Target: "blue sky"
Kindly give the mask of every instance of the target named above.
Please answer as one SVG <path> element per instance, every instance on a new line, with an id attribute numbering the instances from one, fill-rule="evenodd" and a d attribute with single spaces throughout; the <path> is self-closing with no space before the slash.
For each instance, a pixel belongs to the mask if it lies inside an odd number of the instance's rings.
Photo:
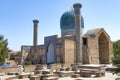
<path id="1" fill-rule="evenodd" d="M 39 23 L 38 44 L 43 44 L 44 42 L 44 38 L 45 36 L 56 35 L 56 33 L 59 37 L 61 36 L 60 23 L 60 18 L 63 13 L 71 9 L 74 3 L 78 2 L 82 3 L 83 7 L 82 6 L 81 12 L 84 18 L 84 25 L 85 23 L 84 33 L 88 30 L 90 29 L 99 28 L 103 27 L 109 35 L 110 36 L 112 41 L 115 41 L 120 39 L 120 0 L 0 0 L 0 34 L 7 38 L 9 43 L 8 47 L 11 49 L 15 50 L 19 50 L 21 49 L 21 45 L 32 45 L 33 43 L 33 19 L 38 19 L 39 21 Z"/>

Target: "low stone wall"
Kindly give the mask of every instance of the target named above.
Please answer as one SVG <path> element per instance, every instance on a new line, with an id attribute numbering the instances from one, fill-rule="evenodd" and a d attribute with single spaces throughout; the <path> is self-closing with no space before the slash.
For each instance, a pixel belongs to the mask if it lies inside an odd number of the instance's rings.
<path id="1" fill-rule="evenodd" d="M 62 63 L 62 67 L 68 67 L 72 65 L 70 64 L 65 64 L 67 63 L 63 64 Z"/>
<path id="2" fill-rule="evenodd" d="M 7 74 L 11 72 L 20 73 L 21 71 L 21 67 L 17 66 L 15 67 L 1 67 L 0 69 L 0 73 L 3 73 Z"/>
<path id="3" fill-rule="evenodd" d="M 96 69 L 102 72 L 105 72 L 105 68 L 101 66 L 96 66 L 86 65 L 82 65 L 77 67 L 80 69 Z"/>
<path id="4" fill-rule="evenodd" d="M 51 70 L 53 70 L 57 69 L 61 67 L 61 64 L 51 64 L 50 67 Z"/>
<path id="5" fill-rule="evenodd" d="M 24 72 L 32 72 L 36 69 L 36 65 L 24 65 Z"/>
<path id="6" fill-rule="evenodd" d="M 45 64 L 41 64 L 43 65 L 39 64 L 37 65 L 36 66 L 36 70 L 38 70 L 47 69 L 47 65 Z"/>
<path id="7" fill-rule="evenodd" d="M 112 67 L 114 68 L 106 68 L 106 71 L 113 71 L 114 72 L 116 68 Z"/>
<path id="8" fill-rule="evenodd" d="M 38 70 L 47 69 L 47 65 L 45 64 L 41 64 L 43 65 L 24 65 L 24 72 L 35 72 L 33 71 Z"/>

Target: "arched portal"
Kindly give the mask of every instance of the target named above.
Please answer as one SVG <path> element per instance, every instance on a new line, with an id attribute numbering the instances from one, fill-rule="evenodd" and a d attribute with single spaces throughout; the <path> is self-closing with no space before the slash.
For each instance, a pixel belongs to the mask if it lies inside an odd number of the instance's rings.
<path id="1" fill-rule="evenodd" d="M 109 62 L 109 43 L 107 38 L 105 34 L 103 33 L 101 33 L 98 39 L 99 51 L 99 63 L 102 64 L 108 64 Z"/>
<path id="2" fill-rule="evenodd" d="M 55 55 L 54 50 L 55 52 L 54 47 L 54 46 L 51 42 L 48 46 L 47 59 L 47 64 L 50 64 L 55 62 Z"/>

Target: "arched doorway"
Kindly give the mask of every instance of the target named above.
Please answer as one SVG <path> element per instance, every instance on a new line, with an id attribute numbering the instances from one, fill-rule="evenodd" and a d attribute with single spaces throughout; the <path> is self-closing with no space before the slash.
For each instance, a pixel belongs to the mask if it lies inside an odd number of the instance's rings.
<path id="1" fill-rule="evenodd" d="M 51 42 L 48 46 L 47 52 L 48 50 L 47 55 L 47 64 L 50 64 L 55 62 L 55 55 L 54 50 L 54 46 Z"/>
<path id="2" fill-rule="evenodd" d="M 101 33 L 98 39 L 99 51 L 99 63 L 102 64 L 108 64 L 109 62 L 109 43 L 107 38 L 105 34 L 103 33 Z"/>

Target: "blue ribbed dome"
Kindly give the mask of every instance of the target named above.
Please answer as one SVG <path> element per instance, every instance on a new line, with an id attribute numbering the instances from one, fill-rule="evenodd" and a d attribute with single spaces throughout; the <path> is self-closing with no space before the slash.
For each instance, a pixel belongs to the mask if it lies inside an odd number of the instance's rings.
<path id="1" fill-rule="evenodd" d="M 61 15 L 60 24 L 61 30 L 63 30 L 74 29 L 75 27 L 75 14 L 73 10 L 68 11 L 64 12 L 62 16 Z M 81 18 L 81 22 L 82 26 L 81 24 L 82 28 L 84 28 L 84 21 L 82 16 Z"/>

